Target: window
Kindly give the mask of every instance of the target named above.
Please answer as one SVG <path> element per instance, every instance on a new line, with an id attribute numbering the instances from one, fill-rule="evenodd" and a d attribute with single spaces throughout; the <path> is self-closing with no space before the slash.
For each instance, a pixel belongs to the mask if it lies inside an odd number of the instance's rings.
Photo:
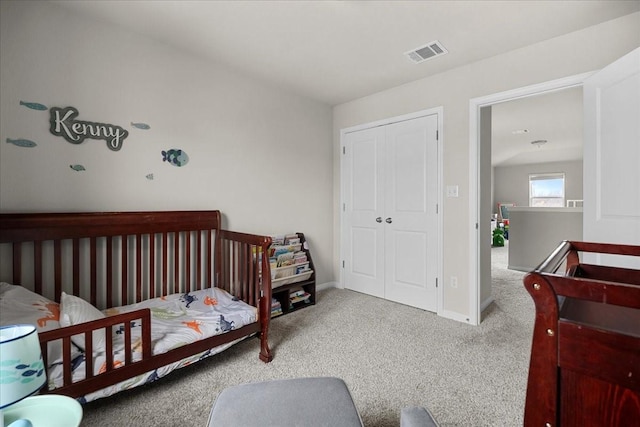
<path id="1" fill-rule="evenodd" d="M 564 207 L 565 199 L 565 189 L 564 187 L 565 173 L 549 173 L 547 174 L 533 174 L 529 175 L 529 206 L 534 207 Z"/>

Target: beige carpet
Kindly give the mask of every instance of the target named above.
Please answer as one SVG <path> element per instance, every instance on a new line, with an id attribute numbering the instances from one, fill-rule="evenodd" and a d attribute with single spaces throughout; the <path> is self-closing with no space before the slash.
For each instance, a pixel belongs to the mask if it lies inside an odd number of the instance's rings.
<path id="1" fill-rule="evenodd" d="M 176 372 L 152 384 L 84 405 L 83 426 L 205 426 L 211 405 L 218 393 L 227 386 L 253 381 L 310 376 L 338 376 L 347 382 L 366 427 L 398 426 L 400 408 L 411 405 L 427 406 L 442 426 L 519 426 L 522 421 L 534 311 L 532 302 L 522 285 L 523 273 L 506 270 L 506 248 L 494 248 L 493 292 L 496 300 L 486 311 L 481 326 L 475 327 L 439 317 L 431 313 L 346 290 L 330 289 L 319 292 L 317 305 L 276 319 L 272 322 L 271 343 L 275 356 L 273 362 L 265 364 L 258 360 L 258 340 L 249 338 L 221 354 Z M 291 411 L 305 411 L 302 406 Z"/>

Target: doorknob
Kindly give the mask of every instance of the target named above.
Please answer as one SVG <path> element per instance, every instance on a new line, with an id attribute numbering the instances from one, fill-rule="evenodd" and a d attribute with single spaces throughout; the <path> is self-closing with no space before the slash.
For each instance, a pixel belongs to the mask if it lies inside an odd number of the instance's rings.
<path id="1" fill-rule="evenodd" d="M 389 217 L 385 219 L 385 222 L 389 224 L 392 223 L 392 219 Z"/>
<path id="2" fill-rule="evenodd" d="M 382 222 L 382 218 L 381 217 L 377 217 L 376 220 L 377 223 L 381 223 Z"/>

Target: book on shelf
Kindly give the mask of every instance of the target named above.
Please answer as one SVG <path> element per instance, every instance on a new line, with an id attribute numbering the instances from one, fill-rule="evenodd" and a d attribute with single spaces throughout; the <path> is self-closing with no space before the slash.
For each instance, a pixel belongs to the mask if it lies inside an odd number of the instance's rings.
<path id="1" fill-rule="evenodd" d="M 298 251 L 294 253 L 294 263 L 296 264 L 306 262 L 308 259 L 306 253 L 302 251 Z"/>
<path id="2" fill-rule="evenodd" d="M 291 265 L 294 263 L 294 253 L 292 252 L 288 252 L 280 254 L 276 257 L 276 263 L 277 267 L 281 267 Z"/>
<path id="3" fill-rule="evenodd" d="M 291 298 L 300 296 L 305 294 L 306 292 L 301 288 L 293 288 L 290 292 L 290 294 L 289 294 Z"/>
<path id="4" fill-rule="evenodd" d="M 311 294 L 307 293 L 306 293 L 303 295 L 299 296 L 290 298 L 290 302 L 291 304 L 295 304 L 301 302 L 309 303 L 310 301 Z"/>
<path id="5" fill-rule="evenodd" d="M 271 317 L 275 317 L 279 315 L 283 314 L 283 312 L 281 304 L 277 299 L 273 298 L 272 297 L 271 312 Z"/>
<path id="6" fill-rule="evenodd" d="M 305 264 L 299 265 L 296 267 L 295 274 L 301 274 L 310 271 L 309 264 L 307 263 Z"/>
<path id="7" fill-rule="evenodd" d="M 289 299 L 291 304 L 293 304 L 301 302 L 310 302 L 310 300 L 311 294 L 305 291 L 304 289 L 300 288 L 292 288 L 289 294 Z"/>
<path id="8" fill-rule="evenodd" d="M 292 233 L 284 236 L 284 243 L 290 245 L 300 244 L 300 239 L 297 234 L 298 233 Z"/>

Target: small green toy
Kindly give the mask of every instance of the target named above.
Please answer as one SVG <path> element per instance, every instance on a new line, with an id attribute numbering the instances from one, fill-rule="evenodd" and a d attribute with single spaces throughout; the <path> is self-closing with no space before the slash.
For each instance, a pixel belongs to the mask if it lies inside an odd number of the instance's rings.
<path id="1" fill-rule="evenodd" d="M 505 245 L 504 232 L 501 228 L 497 228 L 493 230 L 493 246 L 496 247 L 502 247 Z"/>

